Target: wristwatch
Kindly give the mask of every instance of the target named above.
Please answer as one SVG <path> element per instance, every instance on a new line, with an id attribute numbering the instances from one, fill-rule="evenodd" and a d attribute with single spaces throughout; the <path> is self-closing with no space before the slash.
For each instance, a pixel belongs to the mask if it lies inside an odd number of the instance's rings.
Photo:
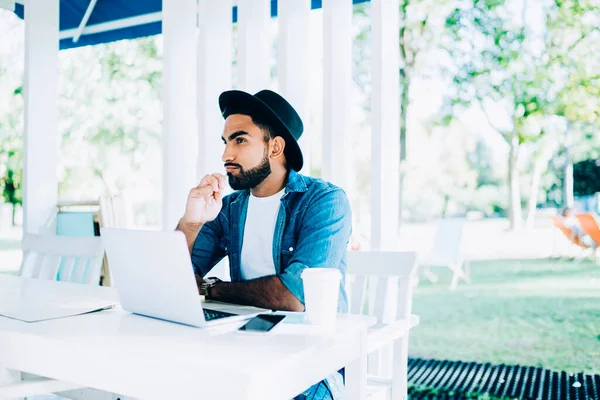
<path id="1" fill-rule="evenodd" d="M 207 299 L 211 298 L 210 291 L 210 289 L 222 281 L 219 278 L 215 277 L 210 277 L 202 280 L 201 286 L 200 289 L 200 294 L 205 296 Z"/>

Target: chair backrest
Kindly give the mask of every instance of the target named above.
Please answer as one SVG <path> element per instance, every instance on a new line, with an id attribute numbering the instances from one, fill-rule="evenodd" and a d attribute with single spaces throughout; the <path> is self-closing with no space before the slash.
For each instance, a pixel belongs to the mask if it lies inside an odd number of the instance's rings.
<path id="1" fill-rule="evenodd" d="M 104 254 L 104 248 L 100 237 L 73 237 L 50 235 L 41 235 L 25 234 L 22 241 L 23 259 L 19 273 L 22 277 L 38 279 L 54 280 L 99 285 L 101 266 Z"/>
<path id="2" fill-rule="evenodd" d="M 412 296 L 417 270 L 417 254 L 413 252 L 350 251 L 347 255 L 347 279 L 346 288 L 349 298 L 349 312 L 355 314 L 364 314 L 377 317 L 378 321 L 385 324 L 410 317 L 412 307 Z"/>
<path id="3" fill-rule="evenodd" d="M 455 219 L 441 219 L 438 221 L 432 247 L 425 261 L 428 265 L 443 266 L 455 265 L 462 262 L 462 245 L 465 220 L 457 218 Z"/>
<path id="4" fill-rule="evenodd" d="M 128 208 L 123 194 L 117 194 L 112 196 L 101 196 L 99 200 L 100 206 L 100 224 L 102 227 L 119 228 L 129 228 L 130 226 Z"/>

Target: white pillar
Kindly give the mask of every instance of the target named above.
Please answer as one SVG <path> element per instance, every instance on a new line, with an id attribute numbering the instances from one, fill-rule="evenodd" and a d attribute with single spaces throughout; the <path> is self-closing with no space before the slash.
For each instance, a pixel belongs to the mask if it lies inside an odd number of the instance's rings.
<path id="1" fill-rule="evenodd" d="M 237 65 L 238 83 L 238 87 L 242 90 L 252 93 L 270 87 L 270 59 L 272 44 L 269 34 L 270 14 L 271 0 L 238 0 L 238 61 Z"/>
<path id="2" fill-rule="evenodd" d="M 58 61 L 59 39 L 59 0 L 47 0 L 43 1 L 29 1 L 25 9 L 25 51 L 24 96 L 25 105 L 24 118 L 23 206 L 24 210 L 24 233 L 36 233 L 56 211 L 58 182 L 56 170 L 57 166 L 58 138 Z"/>
<path id="3" fill-rule="evenodd" d="M 396 247 L 398 235 L 398 205 L 399 155 L 399 50 L 399 0 L 372 0 L 372 82 L 373 86 L 371 119 L 372 123 L 372 168 L 371 191 L 372 213 L 371 230 L 371 245 L 373 249 L 392 250 Z"/>
<path id="4" fill-rule="evenodd" d="M 164 55 L 163 56 L 163 181 L 163 229 L 173 229 L 183 214 L 188 193 L 191 188 L 197 184 L 196 179 L 197 122 L 196 113 L 196 40 L 197 12 L 196 0 L 163 0 L 162 21 Z"/>
<path id="5" fill-rule="evenodd" d="M 221 158 L 224 148 L 221 138 L 224 123 L 218 104 L 218 97 L 220 93 L 231 88 L 232 68 L 232 0 L 198 0 L 198 41 L 197 45 L 198 63 L 197 75 L 198 79 L 197 93 L 198 105 L 198 151 L 197 180 L 201 179 L 207 173 L 224 172 Z"/>
<path id="6" fill-rule="evenodd" d="M 348 191 L 351 175 L 350 169 L 352 135 L 349 129 L 348 121 L 350 116 L 348 99 L 352 82 L 351 78 L 352 58 L 352 0 L 323 0 L 323 58 L 324 62 L 323 77 L 323 93 L 322 172 L 323 179 L 330 181 Z"/>
<path id="7" fill-rule="evenodd" d="M 308 123 L 308 90 L 310 83 L 310 69 L 308 63 L 309 53 L 308 55 L 309 22 L 311 6 L 311 0 L 283 0 L 278 3 L 278 70 L 279 93 L 289 101 L 299 113 L 305 125 Z M 305 131 L 299 142 L 304 158 L 303 173 L 310 174 L 311 159 L 310 154 L 310 132 Z"/>
<path id="8" fill-rule="evenodd" d="M 221 92 L 232 88 L 232 0 L 198 0 L 198 41 L 197 45 L 198 63 L 198 84 L 197 88 L 198 110 L 198 160 L 197 171 L 199 180 L 206 174 L 216 172 L 224 173 L 223 163 L 221 159 L 224 148 L 221 138 L 224 122 L 218 104 L 218 97 Z M 228 259 L 225 258 L 211 270 L 211 274 L 224 280 L 230 280 Z"/>

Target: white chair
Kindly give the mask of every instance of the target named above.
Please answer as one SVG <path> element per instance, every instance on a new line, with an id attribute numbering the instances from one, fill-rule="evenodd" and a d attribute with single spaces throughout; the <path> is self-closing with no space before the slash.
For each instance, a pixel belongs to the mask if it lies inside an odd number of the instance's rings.
<path id="1" fill-rule="evenodd" d="M 439 278 L 431 270 L 430 266 L 440 266 L 447 267 L 451 270 L 453 274 L 450 287 L 452 291 L 457 287 L 459 279 L 463 279 L 466 283 L 470 282 L 470 263 L 464 259 L 462 248 L 465 219 L 442 219 L 438 221 L 432 247 L 423 262 L 423 273 L 426 278 L 435 283 Z"/>
<path id="2" fill-rule="evenodd" d="M 25 234 L 22 241 L 23 259 L 19 273 L 21 277 L 36 279 L 43 279 L 95 285 L 99 284 L 102 261 L 104 254 L 104 248 L 100 237 L 71 237 L 65 236 Z M 81 385 L 18 372 L 0 369 L 0 398 L 20 398 L 81 388 Z"/>
<path id="3" fill-rule="evenodd" d="M 128 205 L 123 194 L 118 194 L 114 195 L 101 196 L 99 199 L 99 221 L 100 227 L 121 228 L 130 228 L 132 224 Z M 113 281 L 107 258 L 105 257 L 102 264 L 101 275 L 101 286 L 112 286 L 112 281 Z"/>
<path id="4" fill-rule="evenodd" d="M 102 196 L 99 198 L 100 210 L 100 225 L 104 227 L 117 228 L 129 228 L 131 225 L 131 217 L 123 194 L 120 193 L 112 196 Z"/>
<path id="5" fill-rule="evenodd" d="M 43 235 L 25 234 L 22 241 L 23 259 L 18 276 L 28 278 L 54 280 L 95 285 L 99 284 L 102 260 L 104 255 L 104 248 L 100 237 L 74 237 L 50 235 Z"/>
<path id="6" fill-rule="evenodd" d="M 412 315 L 412 296 L 417 270 L 417 257 L 415 252 L 347 252 L 347 272 L 348 278 L 346 286 L 349 297 L 349 312 L 355 314 L 371 315 L 377 317 L 378 323 L 369 329 L 367 336 L 368 374 L 366 393 L 370 399 L 380 398 L 407 399 L 408 346 L 409 330 L 420 323 L 418 316 Z"/>

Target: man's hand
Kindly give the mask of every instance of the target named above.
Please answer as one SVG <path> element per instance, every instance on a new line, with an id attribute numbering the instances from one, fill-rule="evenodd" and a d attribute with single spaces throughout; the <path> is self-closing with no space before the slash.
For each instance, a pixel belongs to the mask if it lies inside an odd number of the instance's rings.
<path id="1" fill-rule="evenodd" d="M 191 189 L 187 201 L 185 214 L 179 222 L 176 230 L 182 231 L 185 235 L 189 251 L 191 252 L 197 236 L 204 223 L 214 220 L 219 213 L 222 207 L 222 199 L 226 181 L 224 175 L 213 173 L 215 174 L 205 176 L 197 187 Z"/>
<path id="2" fill-rule="evenodd" d="M 202 225 L 207 222 L 214 220 L 221 210 L 223 193 L 226 183 L 226 177 L 221 174 L 216 173 L 204 176 L 199 185 L 191 190 L 187 200 L 185 213 L 181 222 L 192 225 Z"/>

